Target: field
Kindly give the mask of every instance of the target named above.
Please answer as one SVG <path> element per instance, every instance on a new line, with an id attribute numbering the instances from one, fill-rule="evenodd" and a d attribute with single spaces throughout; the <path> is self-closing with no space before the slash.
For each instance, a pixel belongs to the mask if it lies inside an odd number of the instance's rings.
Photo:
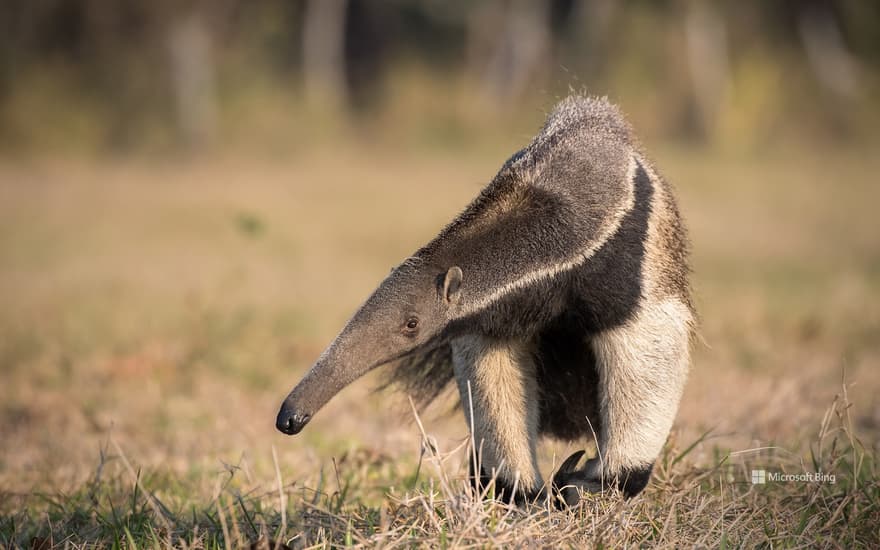
<path id="1" fill-rule="evenodd" d="M 273 429 L 279 403 L 352 312 L 392 267 L 430 237 L 477 193 L 525 136 L 511 136 L 507 142 L 473 148 L 397 149 L 362 142 L 259 156 L 236 154 L 187 158 L 29 158 L 0 160 L 0 547 L 241 547 L 265 537 L 296 547 L 565 547 L 604 546 L 719 547 L 876 547 L 880 542 L 880 490 L 877 461 L 880 440 L 880 237 L 876 215 L 880 157 L 866 150 L 798 149 L 744 153 L 653 147 L 656 164 L 677 187 L 693 239 L 695 292 L 701 320 L 692 373 L 671 438 L 646 492 L 629 502 L 614 494 L 594 497 L 572 512 L 512 508 L 476 497 L 465 487 L 467 428 L 448 400 L 414 416 L 405 395 L 375 391 L 379 372 L 345 389 L 294 439 Z M 780 474 L 824 473 L 835 480 L 750 482 L 754 469 Z M 541 447 L 544 476 L 576 447 L 550 442 Z"/>

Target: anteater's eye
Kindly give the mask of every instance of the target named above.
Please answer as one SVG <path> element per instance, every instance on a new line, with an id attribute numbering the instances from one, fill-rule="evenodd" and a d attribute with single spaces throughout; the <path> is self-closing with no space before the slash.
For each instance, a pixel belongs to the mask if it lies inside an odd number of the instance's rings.
<path id="1" fill-rule="evenodd" d="M 410 317 L 407 321 L 405 325 L 406 330 L 411 332 L 416 330 L 418 328 L 419 322 L 418 318 L 414 317 Z"/>

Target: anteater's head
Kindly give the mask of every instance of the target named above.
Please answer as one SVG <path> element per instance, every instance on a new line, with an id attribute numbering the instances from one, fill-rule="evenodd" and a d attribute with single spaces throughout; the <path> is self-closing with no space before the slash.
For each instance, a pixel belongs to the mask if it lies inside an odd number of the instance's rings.
<path id="1" fill-rule="evenodd" d="M 394 270 L 358 310 L 336 338 L 317 360 L 311 369 L 284 400 L 276 420 L 277 429 L 289 435 L 298 433 L 324 404 L 348 384 L 376 367 L 404 357 L 436 340 L 447 326 L 461 293 L 462 272 L 459 267 L 441 268 L 415 259 L 410 259 Z"/>

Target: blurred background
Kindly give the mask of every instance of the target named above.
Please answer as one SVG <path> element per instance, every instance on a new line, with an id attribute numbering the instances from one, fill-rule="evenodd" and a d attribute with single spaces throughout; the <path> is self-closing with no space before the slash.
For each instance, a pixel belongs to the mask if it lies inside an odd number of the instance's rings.
<path id="1" fill-rule="evenodd" d="M 874 132 L 877 122 L 877 67 L 880 56 L 880 9 L 873 2 L 812 0 L 739 3 L 671 1 L 658 2 L 583 0 L 465 2 L 430 0 L 373 2 L 363 0 L 168 2 L 89 0 L 4 1 L 0 41 L 0 143 L 6 152 L 42 151 L 118 153 L 148 151 L 162 154 L 236 146 L 289 151 L 334 134 L 413 140 L 429 146 L 459 147 L 488 133 L 507 134 L 514 128 L 531 128 L 542 110 L 570 89 L 611 97 L 623 105 L 644 136 L 758 149 L 789 138 L 847 146 Z"/>
<path id="2" fill-rule="evenodd" d="M 804 454 L 828 405 L 845 389 L 854 401 L 854 425 L 871 449 L 880 441 L 880 237 L 877 225 L 880 119 L 880 3 L 865 1 L 650 1 L 270 0 L 195 2 L 112 0 L 3 0 L 0 20 L 0 441 L 0 491 L 17 494 L 71 487 L 93 473 L 101 450 L 114 438 L 136 463 L 198 481 L 246 458 L 253 469 L 273 472 L 270 448 L 275 445 L 287 479 L 311 475 L 341 452 L 400 469 L 418 459 L 419 436 L 402 395 L 370 392 L 377 379 L 362 381 L 337 396 L 297 439 L 284 438 L 272 428 L 279 402 L 389 269 L 429 239 L 487 184 L 506 158 L 529 141 L 555 102 L 572 91 L 607 97 L 622 107 L 662 173 L 676 185 L 692 236 L 695 292 L 702 323 L 691 380 L 670 445 L 684 446 L 709 429 L 694 459 L 710 461 L 714 447 L 735 449 L 773 442 Z M 440 406 L 427 424 L 447 449 L 463 440 L 465 424 Z"/>

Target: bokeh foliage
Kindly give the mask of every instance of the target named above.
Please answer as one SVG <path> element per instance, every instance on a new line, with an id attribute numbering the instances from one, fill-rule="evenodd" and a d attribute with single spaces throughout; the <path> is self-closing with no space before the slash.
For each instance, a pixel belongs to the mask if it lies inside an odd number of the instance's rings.
<path id="1" fill-rule="evenodd" d="M 372 2 L 364 0 L 232 0 L 183 2 L 128 0 L 5 0 L 0 32 L 0 147 L 8 151 L 52 149 L 97 151 L 158 150 L 248 144 L 274 151 L 353 131 L 373 136 L 391 124 L 398 128 L 400 140 L 467 141 L 475 132 L 519 130 L 523 118 L 533 123 L 535 106 L 546 107 L 571 88 L 611 97 L 625 106 L 643 132 L 651 136 L 761 148 L 777 141 L 808 139 L 849 144 L 873 134 L 880 117 L 878 86 L 880 8 L 876 3 L 853 0 L 730 2 L 563 0 L 536 2 L 505 0 L 478 2 L 427 0 Z"/>

